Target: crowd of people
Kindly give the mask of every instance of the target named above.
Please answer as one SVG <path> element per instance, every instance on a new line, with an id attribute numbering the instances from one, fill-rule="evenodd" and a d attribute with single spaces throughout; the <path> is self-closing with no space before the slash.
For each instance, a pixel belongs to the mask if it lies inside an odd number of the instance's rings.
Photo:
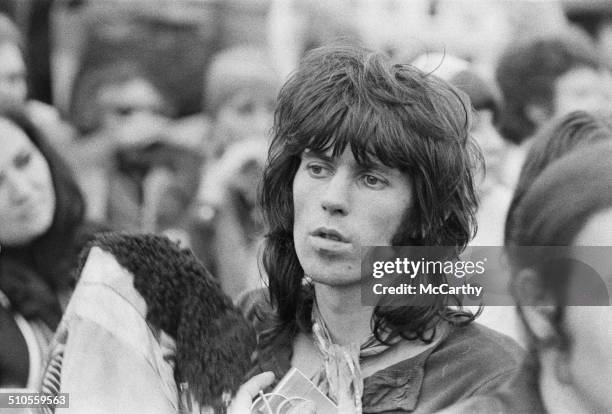
<path id="1" fill-rule="evenodd" d="M 49 396 L 69 395 L 70 407 L 44 403 L 31 412 L 269 413 L 349 413 L 612 413 L 611 303 L 612 185 L 612 64 L 606 42 L 610 18 L 601 9 L 579 27 L 557 0 L 538 2 L 470 1 L 458 8 L 458 0 L 365 2 L 295 0 L 190 2 L 181 12 L 156 15 L 151 5 L 90 2 L 56 2 L 55 29 L 70 32 L 76 11 L 110 9 L 111 23 L 97 27 L 75 58 L 71 73 L 53 73 L 56 101 L 35 92 L 23 11 L 0 16 L 0 392 L 37 392 Z M 448 260 L 459 260 L 466 249 L 489 245 L 503 251 L 507 271 L 495 275 L 516 306 L 467 306 L 459 295 L 442 294 L 425 304 L 364 306 L 362 252 L 369 246 L 435 246 Z M 191 31 L 187 58 L 172 49 L 185 40 L 178 25 L 194 25 L 195 9 L 207 11 L 198 18 L 224 17 L 216 27 Z M 594 254 L 587 266 L 561 266 L 551 247 Z M 287 384 L 297 371 L 315 391 L 298 391 Z M 538 9 L 549 19 L 526 22 L 525 3 Z M 131 53 L 143 33 L 154 34 L 156 43 Z M 443 285 L 450 276 L 441 271 L 426 276 L 433 285 Z M 252 36 L 231 28 L 246 21 L 259 29 Z M 113 46 L 122 35 L 127 39 L 115 54 Z M 72 75 L 71 90 L 57 89 Z M 392 25 L 412 21 L 412 31 Z"/>

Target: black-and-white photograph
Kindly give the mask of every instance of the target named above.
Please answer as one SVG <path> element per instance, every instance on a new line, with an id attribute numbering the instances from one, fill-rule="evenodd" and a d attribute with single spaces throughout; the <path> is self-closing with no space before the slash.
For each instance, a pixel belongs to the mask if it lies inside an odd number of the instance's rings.
<path id="1" fill-rule="evenodd" d="M 604 414 L 612 411 L 612 0 L 0 0 L 0 414 Z"/>

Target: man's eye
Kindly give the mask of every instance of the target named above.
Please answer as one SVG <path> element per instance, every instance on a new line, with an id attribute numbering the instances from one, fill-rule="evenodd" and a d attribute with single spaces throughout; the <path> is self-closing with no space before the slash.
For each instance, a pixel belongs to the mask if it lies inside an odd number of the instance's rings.
<path id="1" fill-rule="evenodd" d="M 14 166 L 19 169 L 26 167 L 30 162 L 32 157 L 32 153 L 26 152 L 28 153 L 22 153 L 17 156 L 14 160 Z"/>
<path id="2" fill-rule="evenodd" d="M 328 175 L 329 170 L 325 167 L 319 164 L 310 164 L 306 166 L 306 168 L 311 176 L 316 177 L 322 177 Z"/>
<path id="3" fill-rule="evenodd" d="M 364 182 L 367 186 L 372 188 L 377 189 L 383 188 L 386 184 L 386 182 L 381 179 L 380 178 L 373 175 L 368 174 L 363 177 Z"/>

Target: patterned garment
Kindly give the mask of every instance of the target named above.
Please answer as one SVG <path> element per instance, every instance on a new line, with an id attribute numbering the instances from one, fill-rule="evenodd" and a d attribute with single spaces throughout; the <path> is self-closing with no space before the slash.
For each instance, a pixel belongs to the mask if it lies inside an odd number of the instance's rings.
<path id="1" fill-rule="evenodd" d="M 338 404 L 339 413 L 349 412 L 358 414 L 362 414 L 362 401 L 364 386 L 360 365 L 360 361 L 383 353 L 400 340 L 399 336 L 387 344 L 380 343 L 372 333 L 361 345 L 354 343 L 344 346 L 334 344 L 329 331 L 315 301 L 312 312 L 313 332 L 316 346 L 323 356 L 324 362 L 324 368 L 315 375 L 313 382 L 327 395 Z"/>

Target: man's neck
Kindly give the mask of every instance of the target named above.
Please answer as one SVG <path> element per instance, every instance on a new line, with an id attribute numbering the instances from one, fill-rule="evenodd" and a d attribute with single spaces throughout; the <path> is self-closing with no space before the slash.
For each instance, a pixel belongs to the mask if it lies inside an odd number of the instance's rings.
<path id="1" fill-rule="evenodd" d="M 361 305 L 361 289 L 359 285 L 348 287 L 336 287 L 319 284 L 315 284 L 315 293 L 318 307 L 322 317 L 326 324 L 334 343 L 341 345 L 353 343 L 361 344 L 371 333 L 371 327 L 370 323 L 374 307 Z"/>
<path id="2" fill-rule="evenodd" d="M 539 389 L 546 412 L 553 414 L 584 414 L 592 412 L 588 405 L 585 405 L 584 399 L 581 399 L 575 388 L 560 381 L 555 370 L 556 358 L 563 358 L 563 356 L 558 357 L 553 351 L 549 351 L 540 356 L 540 366 Z"/>

